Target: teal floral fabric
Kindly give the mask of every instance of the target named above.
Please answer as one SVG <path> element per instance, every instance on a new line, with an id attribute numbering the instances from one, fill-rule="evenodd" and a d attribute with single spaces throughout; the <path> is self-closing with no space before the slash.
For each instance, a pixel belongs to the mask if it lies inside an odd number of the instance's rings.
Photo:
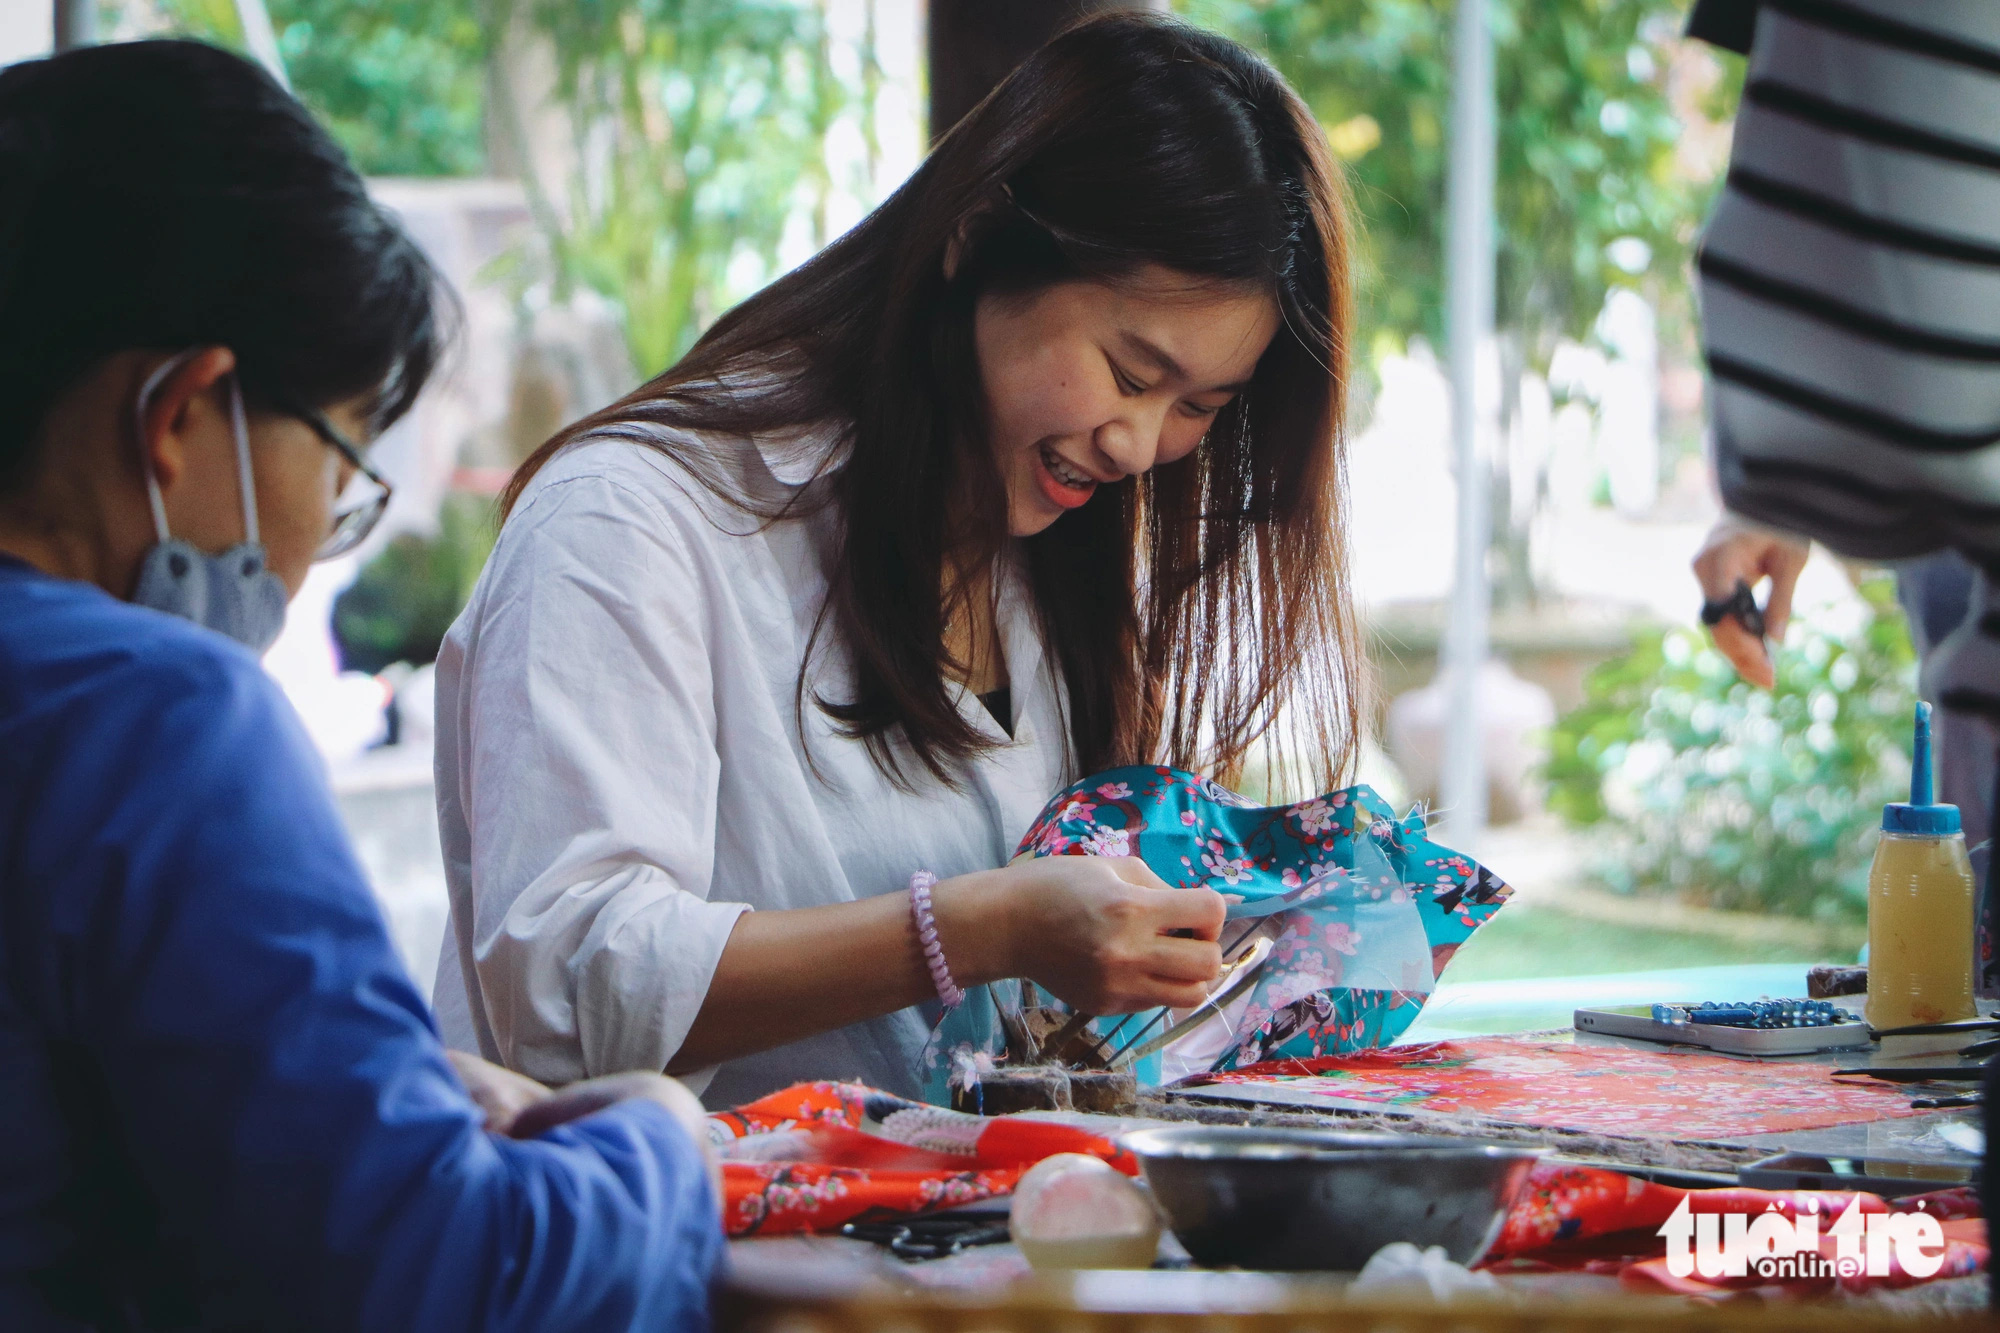
<path id="1" fill-rule="evenodd" d="M 1414 1021 L 1451 956 L 1509 898 L 1510 888 L 1470 858 L 1430 841 L 1420 810 L 1400 818 L 1370 787 L 1355 786 L 1287 806 L 1262 807 L 1200 775 L 1166 767 L 1134 767 L 1106 771 L 1078 782 L 1053 798 L 1019 845 L 1021 854 L 1138 856 L 1170 886 L 1212 888 L 1229 900 L 1224 946 L 1266 920 L 1274 945 L 1235 1027 L 1236 1041 L 1215 1066 L 1219 1071 L 1275 1058 L 1324 1056 L 1388 1045 Z"/>

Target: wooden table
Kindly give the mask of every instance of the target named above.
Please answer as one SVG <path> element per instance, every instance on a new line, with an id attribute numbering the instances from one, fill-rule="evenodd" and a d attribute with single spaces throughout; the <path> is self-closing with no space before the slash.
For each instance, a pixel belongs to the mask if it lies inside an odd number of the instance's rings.
<path id="1" fill-rule="evenodd" d="M 1349 1295 L 1345 1277 L 1160 1270 L 1040 1275 L 1008 1271 L 1012 1245 L 992 1247 L 977 1261 L 987 1266 L 985 1280 L 957 1281 L 936 1272 L 920 1279 L 914 1273 L 959 1264 L 969 1256 L 886 1272 L 893 1259 L 843 1250 L 864 1244 L 826 1237 L 733 1242 L 734 1274 L 718 1300 L 717 1327 L 724 1333 L 1319 1333 L 1648 1333 L 1685 1330 L 1804 1333 L 1993 1329 L 1982 1276 L 1834 1302 L 1766 1303 L 1753 1299 L 1718 1304 L 1622 1293 L 1613 1279 L 1571 1273 L 1502 1279 L 1503 1296 L 1436 1304 Z"/>

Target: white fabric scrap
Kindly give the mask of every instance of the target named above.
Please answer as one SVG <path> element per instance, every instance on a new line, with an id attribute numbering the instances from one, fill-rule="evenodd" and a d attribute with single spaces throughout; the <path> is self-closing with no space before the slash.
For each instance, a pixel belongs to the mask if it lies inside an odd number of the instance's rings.
<path id="1" fill-rule="evenodd" d="M 1380 1249 L 1369 1259 L 1348 1289 L 1350 1295 L 1426 1297 L 1442 1302 L 1466 1295 L 1498 1295 L 1502 1288 L 1490 1273 L 1471 1271 L 1449 1259 L 1442 1245 L 1421 1250 L 1409 1242 L 1391 1242 Z"/>

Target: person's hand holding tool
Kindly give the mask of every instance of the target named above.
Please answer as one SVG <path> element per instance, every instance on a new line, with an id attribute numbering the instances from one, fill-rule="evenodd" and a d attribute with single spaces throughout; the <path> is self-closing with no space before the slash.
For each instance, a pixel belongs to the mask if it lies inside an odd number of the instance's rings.
<path id="1" fill-rule="evenodd" d="M 1705 599 L 1701 614 L 1717 646 L 1744 679 L 1769 690 L 1775 683 L 1774 667 L 1766 640 L 1781 641 L 1789 619 L 1795 587 L 1811 551 L 1808 542 L 1725 515 L 1712 529 L 1692 565 Z M 1768 577 L 1771 589 L 1762 608 L 1758 607 L 1752 589 Z"/>
<path id="2" fill-rule="evenodd" d="M 1227 905 L 1222 896 L 1207 888 L 1169 888 L 1136 856 L 1049 856 L 1019 862 L 990 874 L 1012 897 L 994 932 L 1008 960 L 991 969 L 995 975 L 1029 977 L 1082 1015 L 1126 1014 L 1153 1007 L 1191 1008 L 1201 1004 L 1221 970 L 1220 936 Z"/>

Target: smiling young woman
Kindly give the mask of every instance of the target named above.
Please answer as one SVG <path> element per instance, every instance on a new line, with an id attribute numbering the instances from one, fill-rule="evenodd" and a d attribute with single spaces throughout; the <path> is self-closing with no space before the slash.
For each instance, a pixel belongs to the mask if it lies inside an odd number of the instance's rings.
<path id="1" fill-rule="evenodd" d="M 677 366 L 545 444 L 513 479 L 497 552 L 439 661 L 439 795 L 455 918 L 437 995 L 446 1034 L 549 1080 L 631 1066 L 672 1067 L 725 1103 L 801 1078 L 856 1077 L 902 1093 L 940 1086 L 921 1058 L 942 992 L 1022 975 L 1093 1013 L 1193 1002 L 1218 969 L 1219 896 L 1164 888 L 1136 859 L 1006 862 L 1046 797 L 1081 774 L 1119 763 L 1162 761 L 1230 776 L 1260 740 L 1328 786 L 1347 764 L 1354 734 L 1359 661 L 1348 595 L 1340 482 L 1348 291 L 1341 182 L 1313 117 L 1271 69 L 1237 46 L 1163 18 L 1126 13 L 1082 23 L 1041 50 L 949 134 L 904 188 L 821 255 L 724 316 Z M 916 871 L 935 872 L 933 933 L 920 894 L 902 894 Z"/>

